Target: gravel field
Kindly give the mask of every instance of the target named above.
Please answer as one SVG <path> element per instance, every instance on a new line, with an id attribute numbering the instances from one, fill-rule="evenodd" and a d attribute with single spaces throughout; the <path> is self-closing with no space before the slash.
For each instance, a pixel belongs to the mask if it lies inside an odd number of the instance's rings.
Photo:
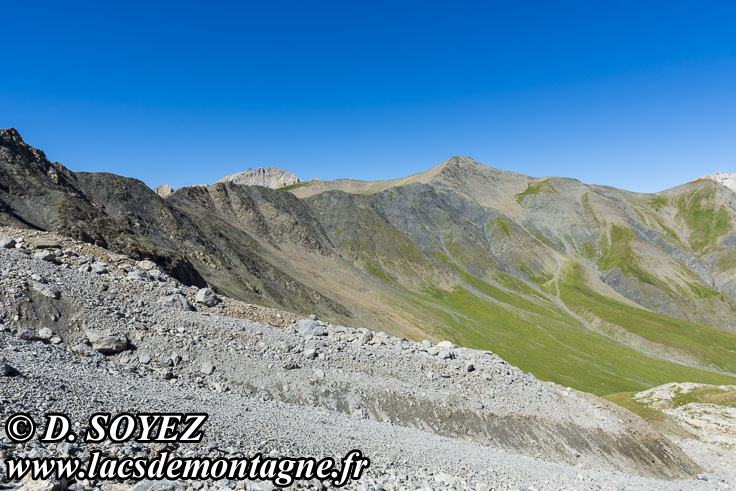
<path id="1" fill-rule="evenodd" d="M 372 461 L 363 479 L 348 486 L 357 489 L 729 489 L 734 481 L 735 455 L 728 451 L 689 441 L 674 443 L 655 432 L 639 418 L 601 399 L 534 378 L 510 365 L 493 353 L 464 349 L 448 343 L 411 342 L 374 331 L 332 325 L 315 318 L 300 319 L 289 313 L 251 306 L 218 296 L 212 291 L 179 284 L 148 261 L 137 261 L 51 234 L 6 229 L 0 230 L 0 351 L 5 367 L 0 385 L 2 419 L 21 410 L 42 419 L 42 414 L 61 411 L 83 426 L 92 412 L 208 412 L 204 441 L 198 444 L 101 444 L 107 455 L 155 455 L 163 449 L 182 456 L 242 456 L 256 453 L 294 456 L 341 457 L 355 447 Z M 86 455 L 94 446 L 69 444 L 41 446 L 37 441 L 12 446 L 2 434 L 1 456 Z M 28 489 L 55 489 L 63 484 L 74 489 L 127 489 L 132 483 L 78 481 L 65 483 L 0 483 L 9 487 L 24 485 Z M 272 489 L 267 483 L 218 481 L 203 484 L 210 488 Z M 143 483 L 134 484 L 135 489 L 201 488 L 202 483 Z M 297 487 L 323 489 L 322 482 L 300 482 Z"/>

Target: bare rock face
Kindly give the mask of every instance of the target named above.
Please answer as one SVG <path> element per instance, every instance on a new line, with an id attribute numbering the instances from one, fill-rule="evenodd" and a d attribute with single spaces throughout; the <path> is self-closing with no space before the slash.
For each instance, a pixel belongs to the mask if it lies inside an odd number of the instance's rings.
<path id="1" fill-rule="evenodd" d="M 156 187 L 154 191 L 160 196 L 164 198 L 168 196 L 173 193 L 173 188 L 168 184 L 162 184 L 157 187 Z"/>
<path id="2" fill-rule="evenodd" d="M 708 179 L 713 180 L 726 187 L 736 192 L 736 173 L 732 173 L 716 172 L 716 173 L 709 175 L 704 176 L 699 179 Z"/>
<path id="3" fill-rule="evenodd" d="M 254 170 L 249 168 L 245 171 L 230 175 L 223 178 L 217 182 L 232 182 L 236 184 L 267 187 L 272 189 L 276 189 L 304 182 L 291 172 L 282 170 L 276 167 L 272 167 L 264 168 L 260 167 Z"/>

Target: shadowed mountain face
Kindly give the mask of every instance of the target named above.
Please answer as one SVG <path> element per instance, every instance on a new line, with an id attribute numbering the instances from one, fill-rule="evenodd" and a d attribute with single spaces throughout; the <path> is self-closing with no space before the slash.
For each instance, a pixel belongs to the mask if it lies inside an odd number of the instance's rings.
<path id="1" fill-rule="evenodd" d="M 208 284 L 233 297 L 303 313 L 316 312 L 334 321 L 366 326 L 413 338 L 449 339 L 467 346 L 494 350 L 508 361 L 540 377 L 599 394 L 639 390 L 669 382 L 734 383 L 736 368 L 736 238 L 733 226 L 736 209 L 736 193 L 711 180 L 700 180 L 657 194 L 645 195 L 558 178 L 534 178 L 491 168 L 458 156 L 424 173 L 388 182 L 312 181 L 289 187 L 288 192 L 227 182 L 179 189 L 164 199 L 138 181 L 107 174 L 72 173 L 23 142 L 14 130 L 0 130 L 0 222 L 56 231 L 137 257 L 149 257 L 185 283 Z"/>

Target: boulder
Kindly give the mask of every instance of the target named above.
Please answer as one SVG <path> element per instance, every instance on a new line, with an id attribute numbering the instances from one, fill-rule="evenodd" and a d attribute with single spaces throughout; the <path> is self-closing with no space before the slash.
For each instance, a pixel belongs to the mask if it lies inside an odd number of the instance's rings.
<path id="1" fill-rule="evenodd" d="M 7 237 L 3 237 L 1 238 L 0 239 L 0 248 L 8 249 L 12 249 L 15 248 L 16 242 L 14 239 Z"/>
<path id="2" fill-rule="evenodd" d="M 325 336 L 328 334 L 325 330 L 318 322 L 311 319 L 302 319 L 297 323 L 295 328 L 296 332 L 303 335 L 320 336 Z"/>
<path id="3" fill-rule="evenodd" d="M 26 491 L 60 491 L 65 488 L 59 482 L 51 480 L 30 480 L 20 487 L 19 490 Z"/>
<path id="4" fill-rule="evenodd" d="M 107 263 L 103 262 L 97 262 L 92 265 L 91 270 L 92 273 L 100 275 L 103 274 L 107 274 L 109 271 L 109 266 Z"/>
<path id="5" fill-rule="evenodd" d="M 59 299 L 61 295 L 61 292 L 47 284 L 43 283 L 39 281 L 34 281 L 31 286 L 36 291 L 42 295 L 49 298 L 54 299 Z"/>
<path id="6" fill-rule="evenodd" d="M 130 489 L 130 491 L 180 491 L 185 489 L 183 485 L 177 482 L 164 479 L 155 481 L 147 480 L 141 481 L 133 485 Z"/>
<path id="7" fill-rule="evenodd" d="M 33 237 L 29 239 L 28 238 L 28 242 L 31 247 L 37 249 L 46 249 L 57 248 L 62 247 L 58 241 L 44 237 Z"/>
<path id="8" fill-rule="evenodd" d="M 153 262 L 149 260 L 142 260 L 144 261 L 140 261 L 136 264 L 138 268 L 145 271 L 149 271 L 155 268 L 156 268 L 156 264 Z"/>
<path id="9" fill-rule="evenodd" d="M 141 271 L 132 271 L 127 274 L 127 278 L 131 280 L 142 281 L 146 282 L 151 280 L 151 277 L 147 274 Z"/>
<path id="10" fill-rule="evenodd" d="M 54 337 L 54 335 L 53 331 L 49 328 L 45 327 L 40 329 L 39 330 L 37 334 L 38 339 L 44 340 L 47 341 L 52 339 L 50 338 Z"/>
<path id="11" fill-rule="evenodd" d="M 173 295 L 168 295 L 159 300 L 158 303 L 163 306 L 169 308 L 173 310 L 185 311 L 189 311 L 193 310 L 192 306 L 189 303 L 185 296 L 181 294 L 171 294 Z"/>
<path id="12" fill-rule="evenodd" d="M 56 259 L 56 255 L 51 251 L 46 250 L 42 250 L 35 253 L 34 253 L 33 257 L 36 259 L 49 262 L 54 262 Z"/>
<path id="13" fill-rule="evenodd" d="M 71 352 L 80 356 L 91 357 L 104 358 L 104 355 L 94 349 L 90 346 L 84 343 L 80 343 L 70 347 Z"/>
<path id="14" fill-rule="evenodd" d="M 195 300 L 198 303 L 203 304 L 209 307 L 213 307 L 221 301 L 219 297 L 215 294 L 213 290 L 209 288 L 202 288 L 196 293 Z"/>
<path id="15" fill-rule="evenodd" d="M 103 354 L 108 355 L 119 353 L 127 349 L 128 341 L 126 337 L 122 335 L 115 335 L 91 330 L 86 332 L 86 337 L 91 344 L 93 349 Z"/>
<path id="16" fill-rule="evenodd" d="M 14 368 L 5 362 L 1 360 L 0 361 L 0 376 L 4 377 L 11 376 L 15 375 L 17 372 Z"/>
<path id="17" fill-rule="evenodd" d="M 203 362 L 200 368 L 200 372 L 205 375 L 210 375 L 214 372 L 215 368 L 215 367 L 211 362 L 207 361 L 206 361 L 204 362 Z"/>
<path id="18" fill-rule="evenodd" d="M 37 339 L 36 336 L 35 332 L 31 329 L 27 328 L 23 328 L 18 331 L 17 336 L 19 339 L 27 341 L 33 341 Z"/>
<path id="19" fill-rule="evenodd" d="M 371 332 L 367 330 L 366 330 L 360 335 L 359 339 L 359 343 L 360 345 L 364 345 L 371 341 L 373 338 L 373 336 Z"/>
<path id="20" fill-rule="evenodd" d="M 438 352 L 437 356 L 441 359 L 453 359 L 456 357 L 455 356 L 452 350 L 446 349 L 442 349 Z"/>

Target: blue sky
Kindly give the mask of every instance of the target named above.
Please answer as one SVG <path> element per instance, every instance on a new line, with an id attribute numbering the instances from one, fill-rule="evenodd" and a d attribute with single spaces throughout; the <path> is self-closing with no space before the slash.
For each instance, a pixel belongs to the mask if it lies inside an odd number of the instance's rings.
<path id="1" fill-rule="evenodd" d="M 734 3 L 684 2 L 313 2 L 28 2 L 4 3 L 0 36 L 5 51 L 0 62 L 0 127 L 16 126 L 25 139 L 74 171 L 105 171 L 140 178 L 152 187 L 166 181 L 175 187 L 217 181 L 221 176 L 251 167 L 273 165 L 294 171 L 299 177 L 385 179 L 423 171 L 454 155 L 468 155 L 488 165 L 537 176 L 557 175 L 639 191 L 659 191 L 716 170 L 736 172 L 736 7 Z"/>

